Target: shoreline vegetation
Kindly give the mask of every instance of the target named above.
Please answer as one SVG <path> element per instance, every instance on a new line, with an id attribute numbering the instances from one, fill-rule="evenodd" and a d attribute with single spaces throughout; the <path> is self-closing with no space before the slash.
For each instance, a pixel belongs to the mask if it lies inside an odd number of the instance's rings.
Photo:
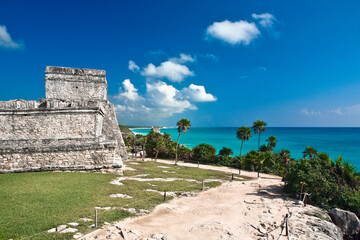
<path id="1" fill-rule="evenodd" d="M 285 183 L 283 191 L 293 197 L 298 198 L 300 194 L 308 193 L 312 197 L 308 198 L 308 202 L 327 210 L 334 208 L 339 208 L 351 211 L 360 217 L 360 173 L 353 164 L 345 160 L 341 156 L 332 160 L 326 152 L 319 152 L 314 148 L 308 145 L 303 152 L 303 157 L 296 159 L 291 156 L 291 152 L 285 148 L 278 151 L 273 151 L 278 142 L 275 136 L 271 136 L 266 140 L 267 144 L 260 145 L 261 134 L 266 130 L 267 126 L 266 122 L 260 120 L 256 120 L 251 127 L 241 127 L 234 134 L 239 140 L 239 149 L 251 137 L 259 138 L 258 149 L 251 150 L 246 155 L 232 157 L 233 150 L 224 146 L 217 156 L 215 147 L 205 143 L 200 144 L 191 149 L 183 145 L 179 145 L 178 150 L 176 142 L 172 140 L 170 135 L 166 133 L 162 134 L 151 131 L 145 136 L 138 134 L 130 136 L 124 138 L 126 146 L 133 148 L 137 147 L 145 149 L 147 156 L 152 158 L 173 159 L 175 164 L 177 156 L 180 161 L 232 167 L 239 169 L 239 174 L 242 170 L 255 171 L 259 173 L 268 173 L 277 175 L 282 177 Z"/>

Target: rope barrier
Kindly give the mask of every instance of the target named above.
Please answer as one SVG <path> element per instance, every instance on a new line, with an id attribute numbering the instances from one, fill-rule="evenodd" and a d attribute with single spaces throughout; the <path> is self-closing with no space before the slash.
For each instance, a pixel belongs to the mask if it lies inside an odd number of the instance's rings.
<path id="1" fill-rule="evenodd" d="M 288 229 L 288 220 L 292 218 L 292 217 L 296 217 L 300 211 L 303 206 L 304 206 L 304 202 L 308 194 L 309 193 L 304 193 L 304 197 L 298 210 L 294 215 L 291 211 L 289 214 L 290 214 L 290 217 L 287 213 L 286 216 L 284 218 L 283 223 L 279 226 L 282 226 L 282 230 L 277 240 L 279 240 L 283 234 L 284 228 L 286 231 L 287 240 L 288 239 L 290 239 L 290 233 Z"/>

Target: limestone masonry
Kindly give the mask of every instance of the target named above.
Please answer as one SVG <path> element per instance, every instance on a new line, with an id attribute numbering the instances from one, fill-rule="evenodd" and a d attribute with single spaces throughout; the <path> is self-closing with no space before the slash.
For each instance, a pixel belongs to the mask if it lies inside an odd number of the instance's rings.
<path id="1" fill-rule="evenodd" d="M 107 91 L 106 72 L 102 70 L 81 69 L 46 66 L 45 75 L 46 99 L 41 99 L 34 101 L 16 100 L 0 102 L 0 173 L 32 171 L 63 170 L 84 170 L 108 168 L 118 168 L 122 166 L 122 160 L 127 158 L 124 142 L 118 124 L 113 106 L 107 99 Z"/>

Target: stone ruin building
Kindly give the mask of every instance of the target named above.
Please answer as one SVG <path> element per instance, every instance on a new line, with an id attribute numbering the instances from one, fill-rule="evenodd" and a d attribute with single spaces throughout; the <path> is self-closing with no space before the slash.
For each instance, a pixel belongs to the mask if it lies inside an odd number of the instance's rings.
<path id="1" fill-rule="evenodd" d="M 46 66 L 45 76 L 46 98 L 38 101 L 13 100 L 0 102 L 0 173 L 15 172 L 63 170 L 86 170 L 110 168 L 121 168 L 123 159 L 127 158 L 125 146 L 117 121 L 113 105 L 107 99 L 107 89 L 106 72 L 102 70 L 82 69 Z"/>

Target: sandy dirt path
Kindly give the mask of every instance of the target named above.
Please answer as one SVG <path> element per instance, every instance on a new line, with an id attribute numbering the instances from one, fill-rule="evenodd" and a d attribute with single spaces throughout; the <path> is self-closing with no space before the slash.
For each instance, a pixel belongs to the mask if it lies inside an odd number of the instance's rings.
<path id="1" fill-rule="evenodd" d="M 278 239 L 282 229 L 281 225 L 283 221 L 285 214 L 298 212 L 303 210 L 296 204 L 296 200 L 285 197 L 281 190 L 283 184 L 280 177 L 266 174 L 260 174 L 261 177 L 249 181 L 241 182 L 237 181 L 225 183 L 218 187 L 202 192 L 195 197 L 182 197 L 174 199 L 167 203 L 159 205 L 148 215 L 124 220 L 93 232 L 82 238 L 87 240 L 94 239 L 163 239 L 203 239 L 210 240 L 227 239 L 231 240 L 240 239 Z M 200 165 L 200 168 L 217 170 L 235 173 L 239 170 L 229 168 L 204 165 Z M 312 239 L 311 235 L 303 233 L 292 239 Z M 250 177 L 256 177 L 258 173 L 242 171 L 242 175 Z M 197 164 L 185 163 L 179 163 L 179 165 L 197 167 Z M 158 162 L 173 164 L 173 161 L 159 160 Z M 335 239 L 324 235 L 322 239 Z M 288 239 L 285 236 L 279 239 Z M 307 209 L 313 208 L 310 205 Z"/>

